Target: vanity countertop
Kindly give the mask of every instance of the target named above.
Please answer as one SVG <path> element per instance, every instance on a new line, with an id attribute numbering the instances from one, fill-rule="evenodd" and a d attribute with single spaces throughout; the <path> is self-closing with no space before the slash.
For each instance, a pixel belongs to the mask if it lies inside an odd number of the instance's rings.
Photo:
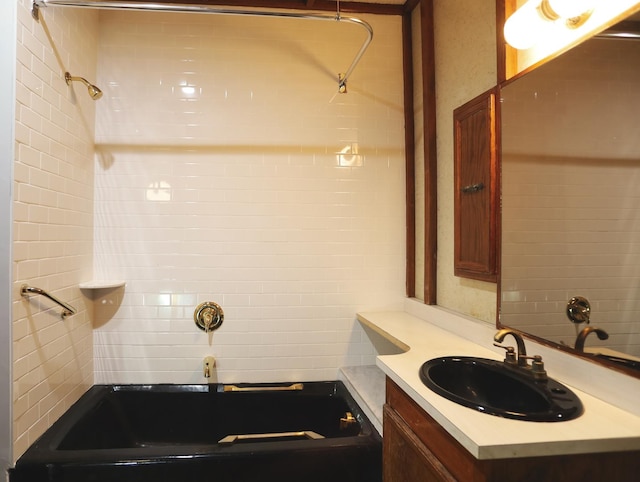
<path id="1" fill-rule="evenodd" d="M 488 327 L 480 328 L 483 337 L 487 334 L 486 346 L 477 343 L 468 336 L 459 335 L 406 312 L 389 312 L 358 313 L 358 318 L 362 325 L 388 340 L 404 353 L 377 356 L 377 366 L 398 385 L 462 445 L 478 459 L 489 459 L 640 450 L 640 416 L 617 407 L 577 388 L 554 371 L 555 360 L 546 367 L 550 377 L 554 378 L 568 386 L 580 397 L 585 409 L 584 414 L 575 420 L 559 422 L 531 422 L 508 419 L 481 413 L 450 401 L 434 393 L 422 383 L 419 377 L 419 370 L 422 364 L 429 359 L 441 356 L 475 356 L 500 360 L 503 356 L 501 350 L 492 346 L 492 332 Z M 479 330 L 472 325 L 468 331 Z M 631 389 L 637 390 L 638 385 L 634 384 Z M 535 350 L 529 350 L 533 355 Z"/>

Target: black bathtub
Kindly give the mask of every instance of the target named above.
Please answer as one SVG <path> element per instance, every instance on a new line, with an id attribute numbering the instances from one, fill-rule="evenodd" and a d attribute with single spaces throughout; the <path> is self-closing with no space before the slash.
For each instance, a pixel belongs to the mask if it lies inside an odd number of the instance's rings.
<path id="1" fill-rule="evenodd" d="M 268 481 L 377 482 L 381 480 L 381 438 L 340 381 L 295 384 L 221 385 L 95 385 L 26 451 L 10 472 L 10 482 L 115 482 Z"/>

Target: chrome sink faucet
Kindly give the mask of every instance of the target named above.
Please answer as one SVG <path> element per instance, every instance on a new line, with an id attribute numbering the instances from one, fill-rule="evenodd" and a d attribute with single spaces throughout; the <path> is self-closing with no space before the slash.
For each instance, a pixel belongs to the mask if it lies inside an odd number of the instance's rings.
<path id="1" fill-rule="evenodd" d="M 517 353 L 514 355 L 518 365 L 523 366 L 527 366 L 526 349 L 524 341 L 520 334 L 510 329 L 500 329 L 494 336 L 495 346 L 507 349 L 507 357 L 504 362 L 513 362 L 513 357 L 508 356 L 513 353 L 513 352 L 508 349 L 513 347 L 506 347 L 501 344 L 507 335 L 512 335 L 516 342 L 517 348 Z"/>
<path id="2" fill-rule="evenodd" d="M 521 335 L 513 330 L 509 329 L 500 329 L 494 336 L 494 345 L 506 350 L 506 356 L 504 360 L 507 365 L 515 368 L 520 372 L 532 377 L 537 380 L 542 381 L 547 380 L 547 375 L 541 355 L 527 356 L 525 344 Z M 516 342 L 517 352 L 514 352 L 514 347 L 501 345 L 507 335 L 512 335 Z M 532 359 L 531 365 L 528 364 L 527 359 Z"/>

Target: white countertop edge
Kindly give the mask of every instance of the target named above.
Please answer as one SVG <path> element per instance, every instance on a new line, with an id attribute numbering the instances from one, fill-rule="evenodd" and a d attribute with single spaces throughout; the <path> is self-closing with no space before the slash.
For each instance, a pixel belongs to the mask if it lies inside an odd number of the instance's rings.
<path id="1" fill-rule="evenodd" d="M 429 307 L 427 316 L 438 318 L 437 322 L 426 321 L 407 312 L 359 313 L 358 318 L 362 324 L 391 340 L 397 346 L 412 346 L 403 354 L 381 354 L 376 361 L 378 367 L 397 384 L 476 458 L 483 459 L 640 450 L 640 416 L 627 412 L 581 390 L 558 374 L 557 368 L 566 364 L 565 360 L 555 360 L 547 367 L 551 376 L 572 388 L 585 404 L 585 414 L 574 421 L 546 423 L 517 421 L 480 413 L 447 400 L 425 387 L 419 379 L 418 372 L 420 365 L 430 358 L 449 355 L 465 355 L 501 359 L 502 351 L 490 345 L 495 328 L 435 307 Z M 442 329 L 443 325 L 463 332 L 464 336 Z M 621 392 L 623 387 L 613 390 L 609 387 L 605 391 Z M 599 366 L 583 361 L 590 368 Z M 539 352 L 537 345 L 530 353 Z M 564 354 L 566 358 L 577 359 Z M 637 399 L 632 391 L 631 397 Z"/>

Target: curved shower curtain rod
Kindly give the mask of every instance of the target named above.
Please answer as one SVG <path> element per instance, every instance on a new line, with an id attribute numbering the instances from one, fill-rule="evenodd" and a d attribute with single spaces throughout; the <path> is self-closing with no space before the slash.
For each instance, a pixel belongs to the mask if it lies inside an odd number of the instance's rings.
<path id="1" fill-rule="evenodd" d="M 63 0 L 33 0 L 32 13 L 34 19 L 39 20 L 39 8 L 51 6 L 81 7 L 99 9 L 149 11 L 156 11 L 180 13 L 198 13 L 230 15 L 258 16 L 291 18 L 332 21 L 342 21 L 358 25 L 364 28 L 368 34 L 363 44 L 345 73 L 338 73 L 338 89 L 340 93 L 345 93 L 347 80 L 366 51 L 373 38 L 373 29 L 368 23 L 358 18 L 341 16 L 339 11 L 334 15 L 309 14 L 241 9 L 218 8 L 204 5 L 186 5 L 132 2 L 124 0 L 103 1 Z"/>

